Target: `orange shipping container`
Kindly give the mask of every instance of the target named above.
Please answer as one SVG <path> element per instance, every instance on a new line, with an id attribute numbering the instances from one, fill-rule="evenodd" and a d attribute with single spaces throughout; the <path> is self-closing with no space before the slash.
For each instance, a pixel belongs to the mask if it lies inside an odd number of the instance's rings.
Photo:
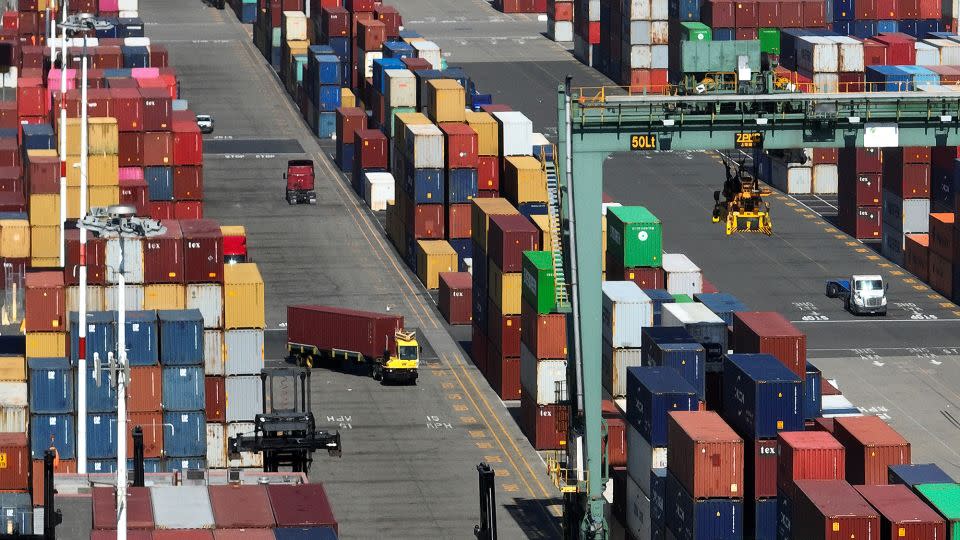
<path id="1" fill-rule="evenodd" d="M 955 221 L 955 217 L 953 213 L 931 213 L 929 217 L 929 247 L 931 252 L 935 253 L 948 262 L 952 262 L 957 233 L 954 225 Z"/>
<path id="2" fill-rule="evenodd" d="M 911 464 L 911 444 L 883 420 L 876 416 L 836 418 L 834 436 L 846 449 L 846 478 L 849 483 L 856 485 L 888 485 L 888 465 Z"/>
<path id="3" fill-rule="evenodd" d="M 127 458 L 133 458 L 133 446 L 132 431 L 137 426 L 141 426 L 143 433 L 144 458 L 158 458 L 163 456 L 163 413 L 159 412 L 148 412 L 146 413 L 131 413 L 128 415 L 127 438 Z"/>
<path id="4" fill-rule="evenodd" d="M 744 462 L 744 441 L 714 411 L 697 412 L 670 412 L 668 422 L 668 469 L 694 498 L 743 498 Z"/>
<path id="5" fill-rule="evenodd" d="M 130 381 L 127 386 L 128 410 L 132 413 L 161 412 L 162 384 L 162 374 L 160 366 L 138 366 L 130 368 Z"/>
<path id="6" fill-rule="evenodd" d="M 29 476 L 31 464 L 30 459 L 30 451 L 26 433 L 0 433 L 0 490 L 22 491 L 30 488 Z"/>

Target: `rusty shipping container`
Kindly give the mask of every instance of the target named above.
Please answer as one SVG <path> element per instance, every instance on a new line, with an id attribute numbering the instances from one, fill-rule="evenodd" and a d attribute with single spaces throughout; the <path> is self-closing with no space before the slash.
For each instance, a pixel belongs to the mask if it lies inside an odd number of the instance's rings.
<path id="1" fill-rule="evenodd" d="M 789 524 L 791 538 L 813 540 L 843 539 L 872 540 L 880 540 L 880 526 L 878 513 L 857 492 L 850 484 L 841 480 L 800 480 L 788 506 L 792 516 L 778 516 L 782 528 L 784 523 Z"/>
<path id="2" fill-rule="evenodd" d="M 881 525 L 880 536 L 884 539 L 924 540 L 935 539 L 946 539 L 946 525 L 943 518 L 923 501 L 905 485 L 888 485 L 884 486 L 855 486 L 856 491 L 879 513 Z"/>
<path id="3" fill-rule="evenodd" d="M 739 312 L 734 314 L 733 331 L 733 350 L 739 353 L 767 353 L 776 357 L 803 381 L 806 377 L 806 335 L 801 332 L 779 313 L 773 312 Z"/>
<path id="4" fill-rule="evenodd" d="M 911 444 L 884 421 L 876 416 L 861 416 L 859 417 L 842 417 L 835 420 L 834 436 L 846 448 L 846 478 L 852 485 L 886 485 L 888 481 L 888 466 L 911 463 Z"/>
<path id="5" fill-rule="evenodd" d="M 225 379 L 223 376 L 205 376 L 205 411 L 208 422 L 226 422 L 225 412 L 226 408 Z"/>
<path id="6" fill-rule="evenodd" d="M 127 444 L 127 458 L 133 459 L 133 448 L 132 430 L 137 426 L 142 427 L 143 435 L 144 458 L 158 458 L 163 457 L 164 426 L 163 413 L 159 412 L 149 412 L 147 413 L 131 413 L 128 415 Z M 169 430 L 169 426 L 165 429 Z"/>
<path id="7" fill-rule="evenodd" d="M 668 468 L 694 498 L 743 498 L 744 472 L 744 441 L 714 411 L 681 411 L 668 413 Z"/>
<path id="8" fill-rule="evenodd" d="M 370 358 L 381 357 L 385 351 L 396 354 L 395 332 L 404 328 L 403 316 L 389 315 L 341 308 L 313 305 L 296 305 L 287 307 L 287 329 L 289 342 L 311 346 L 323 350 L 337 349 L 359 353 Z"/>
<path id="9" fill-rule="evenodd" d="M 779 490 L 784 493 L 791 493 L 796 480 L 844 480 L 846 475 L 845 449 L 828 431 L 805 431 L 803 432 L 782 432 L 778 434 L 777 444 L 778 464 L 777 481 Z"/>

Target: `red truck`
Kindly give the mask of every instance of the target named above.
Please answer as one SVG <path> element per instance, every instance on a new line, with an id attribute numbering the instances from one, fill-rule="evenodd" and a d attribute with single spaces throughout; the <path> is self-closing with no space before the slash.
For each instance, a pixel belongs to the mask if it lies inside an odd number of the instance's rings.
<path id="1" fill-rule="evenodd" d="M 291 205 L 304 203 L 313 204 L 317 203 L 316 194 L 314 189 L 315 183 L 315 179 L 314 164 L 312 160 L 288 160 L 287 169 L 283 176 L 286 182 L 286 201 Z"/>
<path id="2" fill-rule="evenodd" d="M 367 363 L 371 365 L 371 375 L 377 380 L 391 379 L 415 382 L 418 375 L 420 347 L 415 333 L 404 330 L 404 318 L 400 316 L 317 305 L 296 305 L 287 307 L 288 354 L 299 365 L 311 368 L 321 363 L 331 364 L 343 361 L 357 363 Z"/>

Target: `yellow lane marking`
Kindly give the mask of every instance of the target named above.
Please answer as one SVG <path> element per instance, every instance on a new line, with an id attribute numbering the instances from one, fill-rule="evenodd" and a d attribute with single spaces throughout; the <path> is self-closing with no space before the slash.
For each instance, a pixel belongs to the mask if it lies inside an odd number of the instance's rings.
<path id="1" fill-rule="evenodd" d="M 500 468 L 496 468 L 494 472 L 496 477 L 507 477 L 511 476 L 509 470 Z"/>
<path id="2" fill-rule="evenodd" d="M 840 239 L 844 239 L 848 238 L 848 235 L 844 234 L 837 234 L 836 233 L 835 238 Z"/>
<path id="3" fill-rule="evenodd" d="M 889 263 L 885 263 L 885 262 L 883 263 L 879 263 L 878 267 L 879 266 L 882 268 L 889 268 L 893 266 Z"/>
<path id="4" fill-rule="evenodd" d="M 453 406 L 454 411 L 459 412 L 465 412 L 469 410 L 467 406 L 465 405 L 457 404 Z"/>
<path id="5" fill-rule="evenodd" d="M 904 278 L 903 281 L 904 283 L 913 284 L 911 283 L 916 283 L 916 280 L 913 278 Z"/>
<path id="6" fill-rule="evenodd" d="M 867 248 L 857 248 L 856 247 L 855 252 L 860 253 L 864 253 L 868 251 Z"/>
<path id="7" fill-rule="evenodd" d="M 789 202 L 785 202 L 785 205 L 791 207 L 796 207 L 797 205 L 796 203 L 787 201 Z"/>
<path id="8" fill-rule="evenodd" d="M 942 308 L 951 308 L 955 305 L 951 302 L 942 302 L 938 305 Z"/>
<path id="9" fill-rule="evenodd" d="M 468 430 L 469 435 L 473 438 L 486 438 L 486 433 L 482 430 Z"/>
<path id="10" fill-rule="evenodd" d="M 894 276 L 900 276 L 904 275 L 904 272 L 899 270 L 891 270 L 889 273 Z"/>
<path id="11" fill-rule="evenodd" d="M 851 241 L 847 241 L 846 244 L 848 246 L 856 246 L 860 244 L 857 242 Z"/>
<path id="12" fill-rule="evenodd" d="M 446 396 L 448 400 L 461 400 L 463 399 L 461 394 L 457 393 L 453 393 L 451 394 L 447 394 L 447 396 Z"/>
<path id="13" fill-rule="evenodd" d="M 477 421 L 475 417 L 471 416 L 461 416 L 460 418 L 461 422 L 465 423 L 466 424 L 473 424 L 477 423 Z"/>
<path id="14" fill-rule="evenodd" d="M 477 442 L 476 445 L 479 449 L 490 449 L 492 448 L 492 444 L 488 442 Z"/>
<path id="15" fill-rule="evenodd" d="M 447 390 L 455 388 L 455 384 L 451 382 L 443 382 L 441 385 L 442 388 Z"/>
<path id="16" fill-rule="evenodd" d="M 512 484 L 503 484 L 502 486 L 504 490 L 505 491 L 510 493 L 515 492 L 519 490 L 519 487 L 515 484 L 510 483 Z"/>
<path id="17" fill-rule="evenodd" d="M 880 258 L 879 256 L 875 255 L 869 255 L 867 256 L 868 260 L 879 260 Z"/>
<path id="18" fill-rule="evenodd" d="M 924 285 L 915 285 L 912 287 L 916 290 L 921 291 L 926 290 L 929 288 Z"/>
<path id="19" fill-rule="evenodd" d="M 502 463 L 502 458 L 498 455 L 487 455 L 485 456 L 484 457 L 484 461 L 488 463 Z"/>
<path id="20" fill-rule="evenodd" d="M 960 317 L 960 311 L 955 311 L 957 310 L 953 311 L 953 314 L 956 316 Z"/>
<path id="21" fill-rule="evenodd" d="M 833 227 L 827 227 L 823 229 L 825 230 L 823 231 L 830 233 L 836 233 L 837 231 L 837 229 Z"/>

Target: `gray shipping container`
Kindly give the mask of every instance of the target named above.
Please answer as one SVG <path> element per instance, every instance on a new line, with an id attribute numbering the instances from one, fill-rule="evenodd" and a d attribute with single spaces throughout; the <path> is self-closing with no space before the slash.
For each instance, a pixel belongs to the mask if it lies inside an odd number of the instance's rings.
<path id="1" fill-rule="evenodd" d="M 929 232 L 930 198 L 916 199 L 903 199 L 891 191 L 885 189 L 882 194 L 883 214 L 883 223 L 890 225 L 892 229 L 901 231 L 906 234 L 923 234 Z"/>
<path id="2" fill-rule="evenodd" d="M 707 351 L 708 358 L 725 354 L 728 350 L 728 329 L 726 323 L 706 306 L 699 303 L 673 303 L 663 305 L 662 326 L 683 326 Z"/>
<path id="3" fill-rule="evenodd" d="M 626 396 L 626 368 L 631 367 L 638 367 L 642 365 L 642 352 L 640 348 L 615 348 L 604 338 L 602 348 L 602 386 L 614 399 Z"/>
<path id="4" fill-rule="evenodd" d="M 207 486 L 156 486 L 150 488 L 155 525 L 157 529 L 211 529 L 215 527 L 214 519 L 208 493 Z"/>
<path id="5" fill-rule="evenodd" d="M 140 237 L 123 237 L 123 265 L 125 282 L 129 284 L 142 284 L 144 278 L 142 241 Z M 113 284 L 118 283 L 118 273 L 120 266 L 121 245 L 119 237 L 107 238 L 105 250 L 106 262 L 106 282 Z"/>
<path id="6" fill-rule="evenodd" d="M 143 310 L 144 302 L 144 293 L 143 286 L 138 284 L 126 284 L 124 290 L 124 302 L 127 311 L 139 311 Z M 119 306 L 118 299 L 119 286 L 115 285 L 110 285 L 103 288 L 103 304 L 106 311 L 117 311 Z"/>
<path id="7" fill-rule="evenodd" d="M 255 416 L 263 412 L 261 381 L 259 375 L 245 375 L 243 376 L 231 376 L 226 378 L 225 386 L 226 404 L 226 422 L 244 422 L 253 421 Z"/>
<path id="8" fill-rule="evenodd" d="M 223 327 L 223 292 L 221 284 L 209 283 L 199 283 L 186 285 L 186 309 L 198 309 L 201 313 L 203 317 L 203 324 L 205 329 L 214 329 Z"/>
<path id="9" fill-rule="evenodd" d="M 262 329 L 236 329 L 224 331 L 224 355 L 223 360 L 225 375 L 258 375 L 264 367 L 264 333 Z"/>
<path id="10" fill-rule="evenodd" d="M 224 352 L 223 331 L 219 330 L 204 330 L 204 371 L 205 375 L 224 375 Z"/>
<path id="11" fill-rule="evenodd" d="M 649 297 L 633 281 L 609 281 L 602 284 L 602 309 L 603 339 L 609 342 L 615 347 L 641 347 L 642 327 L 649 327 L 653 325 L 653 305 Z"/>

